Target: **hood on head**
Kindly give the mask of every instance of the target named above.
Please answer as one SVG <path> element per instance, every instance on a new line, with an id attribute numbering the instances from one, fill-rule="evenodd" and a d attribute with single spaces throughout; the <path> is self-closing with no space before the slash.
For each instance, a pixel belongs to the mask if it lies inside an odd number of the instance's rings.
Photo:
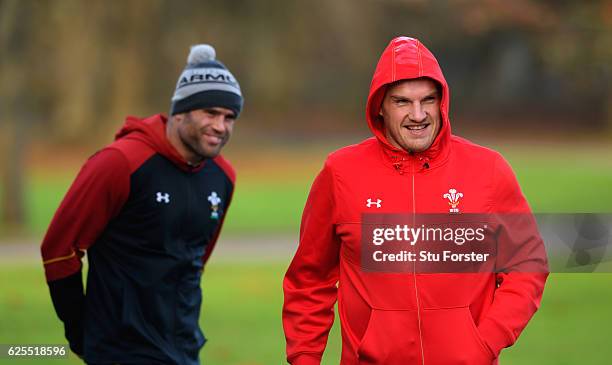
<path id="1" fill-rule="evenodd" d="M 203 162 L 197 166 L 190 165 L 179 153 L 169 141 L 166 136 L 166 128 L 167 118 L 161 114 L 157 114 L 144 119 L 132 116 L 127 117 L 124 124 L 115 136 L 115 140 L 124 139 L 134 139 L 142 142 L 174 163 L 180 168 L 185 171 L 196 171 L 203 167 Z"/>
<path id="2" fill-rule="evenodd" d="M 391 149 L 398 150 L 388 142 L 385 135 L 384 124 L 379 114 L 383 99 L 388 85 L 400 80 L 426 77 L 434 80 L 440 85 L 442 92 L 440 105 L 442 124 L 438 135 L 426 153 L 434 153 L 441 148 L 450 138 L 450 122 L 448 117 L 449 103 L 449 89 L 440 67 L 435 57 L 419 40 L 409 37 L 401 36 L 392 39 L 381 55 L 372 79 L 366 107 L 366 116 L 370 130 L 379 141 Z"/>

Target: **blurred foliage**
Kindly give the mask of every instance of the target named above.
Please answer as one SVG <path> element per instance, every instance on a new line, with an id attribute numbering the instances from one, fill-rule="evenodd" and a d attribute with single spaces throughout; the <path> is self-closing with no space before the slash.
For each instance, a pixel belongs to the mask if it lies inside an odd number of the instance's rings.
<path id="1" fill-rule="evenodd" d="M 612 132 L 612 2 L 601 0 L 579 1 L 536 0 L 333 0 L 294 1 L 216 0 L 202 1 L 136 0 L 60 0 L 0 0 L 0 172 L 3 188 L 2 222 L 23 224 L 24 157 L 33 143 L 103 146 L 128 114 L 143 116 L 169 110 L 171 95 L 191 44 L 206 42 L 215 45 L 219 59 L 231 69 L 242 85 L 246 103 L 240 122 L 240 136 L 252 144 L 262 143 L 261 136 L 287 144 L 296 139 L 320 141 L 325 136 L 368 132 L 362 117 L 370 79 L 380 53 L 394 35 L 407 35 L 419 38 L 436 54 L 451 86 L 452 112 L 456 132 L 466 125 L 500 134 L 499 128 L 525 134 L 538 130 L 547 133 Z"/>
<path id="2" fill-rule="evenodd" d="M 397 0 L 273 1 L 224 0 L 170 2 L 162 0 L 92 1 L 0 0 L 2 43 L 2 95 L 9 101 L 2 120 L 19 121 L 25 109 L 32 114 L 31 119 L 43 126 L 44 137 L 64 141 L 79 141 L 93 134 L 114 130 L 126 114 L 145 115 L 169 109 L 169 100 L 191 44 L 208 41 L 217 48 L 219 58 L 227 64 L 242 84 L 246 98 L 246 118 L 261 126 L 280 126 L 288 131 L 336 124 L 348 130 L 361 117 L 372 72 L 380 53 L 392 37 L 401 34 L 419 37 L 438 56 L 450 82 L 455 108 L 461 114 L 476 115 L 512 112 L 527 119 L 534 119 L 533 113 L 550 120 L 567 114 L 591 117 L 596 130 L 604 127 L 605 117 L 610 120 L 612 44 L 612 6 L 608 1 L 464 0 L 440 1 Z"/>

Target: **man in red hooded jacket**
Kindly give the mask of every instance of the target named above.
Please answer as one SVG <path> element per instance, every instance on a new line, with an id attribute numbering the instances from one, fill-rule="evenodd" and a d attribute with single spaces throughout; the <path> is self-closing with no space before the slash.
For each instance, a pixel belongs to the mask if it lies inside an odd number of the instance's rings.
<path id="1" fill-rule="evenodd" d="M 41 247 L 46 277 L 54 307 L 63 325 L 70 348 L 89 364 L 199 364 L 199 352 L 205 341 L 199 322 L 201 298 L 200 281 L 204 265 L 210 256 L 221 229 L 234 189 L 235 171 L 219 153 L 232 134 L 234 123 L 242 109 L 243 99 L 239 85 L 227 68 L 215 58 L 215 49 L 208 45 L 192 46 L 185 69 L 180 76 L 173 96 L 170 117 L 159 114 L 143 119 L 129 116 L 112 143 L 96 153 L 85 163 L 54 216 Z M 89 264 L 86 294 L 83 287 L 80 260 L 86 250 Z"/>
<path id="2" fill-rule="evenodd" d="M 366 118 L 374 137 L 331 153 L 312 186 L 302 217 L 299 247 L 284 279 L 283 325 L 287 342 L 287 361 L 295 365 L 320 364 L 334 316 L 333 308 L 337 299 L 342 332 L 341 364 L 420 365 L 445 365 L 456 364 L 487 365 L 496 364 L 501 350 L 513 344 L 539 306 L 547 274 L 546 259 L 537 230 L 533 228 L 531 212 L 510 167 L 498 153 L 451 134 L 449 115 L 449 89 L 434 55 L 417 39 L 397 36 L 385 49 L 375 70 L 366 107 Z M 529 259 L 508 254 L 510 261 L 532 262 L 527 270 L 454 273 L 381 272 L 365 270 L 362 253 L 363 218 L 367 214 L 450 214 L 458 214 L 524 214 L 532 226 L 522 230 L 520 245 L 529 247 Z M 509 227 L 501 227 L 494 236 L 501 242 L 512 241 Z"/>

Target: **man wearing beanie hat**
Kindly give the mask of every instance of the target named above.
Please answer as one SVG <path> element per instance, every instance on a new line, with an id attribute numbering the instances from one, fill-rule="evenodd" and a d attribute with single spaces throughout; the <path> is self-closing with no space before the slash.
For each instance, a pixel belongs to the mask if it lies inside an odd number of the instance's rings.
<path id="1" fill-rule="evenodd" d="M 64 325 L 65 335 L 72 350 L 89 364 L 198 364 L 200 350 L 206 340 L 198 325 L 201 302 L 200 281 L 204 266 L 212 252 L 220 232 L 234 189 L 235 171 L 219 153 L 231 136 L 234 124 L 244 105 L 239 84 L 230 72 L 216 57 L 214 48 L 209 45 L 192 46 L 185 68 L 179 78 L 172 100 L 170 117 L 160 114 L 145 118 L 128 117 L 112 143 L 91 156 L 82 168 L 55 214 L 42 243 L 41 252 L 52 301 L 58 316 Z M 86 251 L 89 263 L 86 295 L 83 288 L 81 259 Z"/>

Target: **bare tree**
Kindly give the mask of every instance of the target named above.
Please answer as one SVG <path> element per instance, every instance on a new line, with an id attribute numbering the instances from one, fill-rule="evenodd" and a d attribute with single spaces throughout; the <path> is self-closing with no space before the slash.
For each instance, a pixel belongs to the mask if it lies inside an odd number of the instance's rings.
<path id="1" fill-rule="evenodd" d="M 0 60 L 0 116 L 2 135 L 0 173 L 2 181 L 2 195 L 1 222 L 4 227 L 12 231 L 22 229 L 25 223 L 24 184 L 24 155 L 26 140 L 26 131 L 28 120 L 23 120 L 17 116 L 24 113 L 19 104 L 19 98 L 23 82 L 23 73 L 19 68 L 22 61 L 23 51 L 24 24 L 19 22 L 19 16 L 20 6 L 17 0 L 5 0 L 0 3 L 0 52 L 2 56 Z"/>

